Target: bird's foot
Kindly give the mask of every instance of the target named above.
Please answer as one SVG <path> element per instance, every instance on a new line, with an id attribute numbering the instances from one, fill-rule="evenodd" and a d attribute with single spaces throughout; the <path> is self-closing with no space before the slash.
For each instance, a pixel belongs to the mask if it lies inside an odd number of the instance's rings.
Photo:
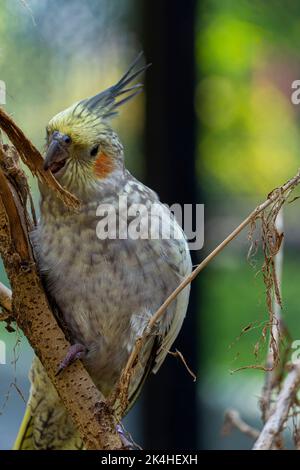
<path id="1" fill-rule="evenodd" d="M 118 424 L 116 427 L 116 429 L 124 446 L 127 450 L 142 450 L 140 446 L 133 441 L 132 437 L 125 429 L 122 424 Z"/>
<path id="2" fill-rule="evenodd" d="M 84 357 L 87 351 L 86 347 L 81 344 L 77 343 L 75 344 L 70 346 L 70 347 L 65 357 L 60 364 L 56 373 L 56 377 L 58 375 L 71 364 L 75 361 Z"/>

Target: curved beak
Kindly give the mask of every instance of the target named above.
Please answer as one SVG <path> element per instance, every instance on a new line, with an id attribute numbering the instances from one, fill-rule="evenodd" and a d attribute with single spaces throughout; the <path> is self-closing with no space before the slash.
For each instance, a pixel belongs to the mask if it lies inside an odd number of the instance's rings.
<path id="1" fill-rule="evenodd" d="M 60 135 L 57 135 L 53 136 L 46 153 L 43 168 L 44 166 L 44 170 L 48 170 L 50 167 L 50 170 L 54 169 L 55 167 L 59 166 L 59 163 L 65 161 L 68 156 L 68 152 L 65 144 L 62 139 L 61 140 Z"/>

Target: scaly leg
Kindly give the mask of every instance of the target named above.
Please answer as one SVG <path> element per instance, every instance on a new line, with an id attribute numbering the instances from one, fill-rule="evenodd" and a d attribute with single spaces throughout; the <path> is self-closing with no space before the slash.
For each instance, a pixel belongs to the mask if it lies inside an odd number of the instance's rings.
<path id="1" fill-rule="evenodd" d="M 71 364 L 75 361 L 82 358 L 86 355 L 87 351 L 87 348 L 81 344 L 77 343 L 75 344 L 70 346 L 70 347 L 65 357 L 61 363 L 60 364 L 56 373 L 56 377 L 58 375 Z"/>

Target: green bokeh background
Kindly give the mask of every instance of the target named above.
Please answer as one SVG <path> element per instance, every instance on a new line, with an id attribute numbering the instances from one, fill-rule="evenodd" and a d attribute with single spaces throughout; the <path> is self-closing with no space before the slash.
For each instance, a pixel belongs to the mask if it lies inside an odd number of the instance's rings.
<path id="1" fill-rule="evenodd" d="M 197 177 L 205 194 L 206 226 L 205 252 L 208 252 L 219 242 L 274 188 L 295 174 L 299 166 L 299 107 L 291 103 L 292 82 L 300 76 L 299 46 L 300 7 L 297 2 L 229 1 L 221 2 L 210 0 L 199 3 L 196 33 L 196 42 L 198 82 L 196 92 L 196 108 L 198 119 L 198 144 Z M 251 267 L 246 259 L 249 245 L 246 230 L 200 276 L 204 309 L 201 316 L 202 339 L 200 349 L 204 355 L 204 365 L 200 379 L 200 394 L 206 415 L 213 420 L 205 442 L 207 448 L 250 448 L 252 443 L 237 432 L 223 439 L 218 432 L 222 423 L 224 408 L 235 407 L 247 421 L 261 428 L 257 405 L 263 381 L 263 372 L 249 369 L 232 374 L 233 370 L 243 366 L 263 363 L 267 347 L 262 341 L 258 357 L 254 355 L 255 344 L 261 339 L 261 330 L 267 319 L 264 287 L 260 271 L 262 260 L 261 252 L 256 257 L 256 268 Z M 299 204 L 286 205 L 284 213 L 285 251 L 283 274 L 283 317 L 294 339 L 300 336 L 298 297 L 299 273 Z M 249 331 L 241 333 L 247 325 L 253 325 Z"/>

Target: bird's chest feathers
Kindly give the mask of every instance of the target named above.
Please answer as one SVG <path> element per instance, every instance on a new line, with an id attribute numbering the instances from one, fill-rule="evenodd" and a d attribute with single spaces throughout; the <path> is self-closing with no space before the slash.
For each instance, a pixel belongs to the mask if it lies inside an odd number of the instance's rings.
<path id="1" fill-rule="evenodd" d="M 103 338 L 107 341 L 123 334 L 128 330 L 131 315 L 138 307 L 142 300 L 137 297 L 137 291 L 146 293 L 142 270 L 143 262 L 143 250 L 140 251 L 127 240 L 98 240 L 96 233 L 97 218 L 88 217 L 79 222 L 54 226 L 44 225 L 41 235 L 41 252 L 39 263 L 41 270 L 44 274 L 47 288 L 57 303 L 67 324 L 71 329 L 77 341 L 96 342 Z"/>

